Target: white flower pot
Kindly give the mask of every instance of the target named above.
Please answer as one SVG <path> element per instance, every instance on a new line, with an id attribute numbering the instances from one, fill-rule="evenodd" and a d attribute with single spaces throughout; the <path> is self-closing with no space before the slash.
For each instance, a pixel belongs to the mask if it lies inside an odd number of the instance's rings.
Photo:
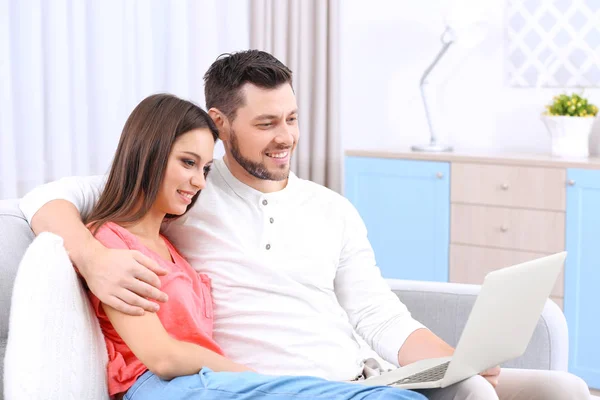
<path id="1" fill-rule="evenodd" d="M 563 157 L 589 157 L 589 138 L 595 118 L 593 117 L 552 116 L 542 115 L 542 119 L 551 137 L 552 142 L 551 149 L 552 155 Z"/>

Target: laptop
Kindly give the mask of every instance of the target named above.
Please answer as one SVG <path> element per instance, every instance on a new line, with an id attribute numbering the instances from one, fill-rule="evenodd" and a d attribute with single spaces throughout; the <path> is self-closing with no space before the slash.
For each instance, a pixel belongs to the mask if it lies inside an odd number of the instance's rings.
<path id="1" fill-rule="evenodd" d="M 562 252 L 491 272 L 486 277 L 452 357 L 448 357 L 422 360 L 362 381 L 356 382 L 368 386 L 382 385 L 410 389 L 443 388 L 471 377 L 523 354 L 532 336 L 547 299 L 551 292 L 566 258 L 566 252 Z"/>

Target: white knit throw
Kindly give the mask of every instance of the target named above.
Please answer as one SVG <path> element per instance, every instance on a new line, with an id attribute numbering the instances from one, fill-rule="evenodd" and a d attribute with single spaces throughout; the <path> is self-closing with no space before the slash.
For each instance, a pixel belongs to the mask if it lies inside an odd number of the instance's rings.
<path id="1" fill-rule="evenodd" d="M 7 349 L 5 359 L 5 400 L 35 399 L 62 400 L 104 400 L 109 399 L 106 378 L 107 355 L 105 343 L 95 314 L 63 246 L 62 238 L 47 232 L 39 235 L 28 248 L 20 264 L 15 281 L 12 298 Z"/>

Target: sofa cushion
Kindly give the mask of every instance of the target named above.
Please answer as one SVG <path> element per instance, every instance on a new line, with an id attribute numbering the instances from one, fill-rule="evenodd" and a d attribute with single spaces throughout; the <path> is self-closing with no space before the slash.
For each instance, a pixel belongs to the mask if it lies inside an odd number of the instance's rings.
<path id="1" fill-rule="evenodd" d="M 28 399 L 108 399 L 106 376 L 107 353 L 104 340 L 95 314 L 63 246 L 63 240 L 56 235 L 46 232 L 39 235 L 27 249 L 19 266 L 14 285 L 5 360 L 5 400 Z"/>
<path id="2" fill-rule="evenodd" d="M 8 200 L 0 200 L 0 400 L 2 400 L 3 374 L 4 357 L 8 332 L 8 323 L 13 285 L 19 263 L 25 251 L 34 238 L 33 233 L 18 207 L 18 200 L 14 199 Z"/>

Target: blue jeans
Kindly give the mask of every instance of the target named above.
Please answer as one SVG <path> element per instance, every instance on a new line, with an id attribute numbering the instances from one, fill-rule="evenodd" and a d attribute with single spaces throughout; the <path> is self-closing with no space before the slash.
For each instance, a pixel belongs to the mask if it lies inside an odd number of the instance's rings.
<path id="1" fill-rule="evenodd" d="M 247 372 L 240 373 L 228 372 L 215 372 L 205 367 L 198 374 L 180 377 L 167 381 L 162 380 L 149 371 L 140 376 L 135 383 L 124 396 L 124 400 L 251 400 L 255 399 L 278 400 L 309 400 L 313 399 L 330 400 L 406 400 L 427 399 L 422 395 L 412 391 L 382 386 L 374 386 L 370 387 L 352 383 L 335 382 L 313 377 L 279 376 L 270 376 Z"/>

